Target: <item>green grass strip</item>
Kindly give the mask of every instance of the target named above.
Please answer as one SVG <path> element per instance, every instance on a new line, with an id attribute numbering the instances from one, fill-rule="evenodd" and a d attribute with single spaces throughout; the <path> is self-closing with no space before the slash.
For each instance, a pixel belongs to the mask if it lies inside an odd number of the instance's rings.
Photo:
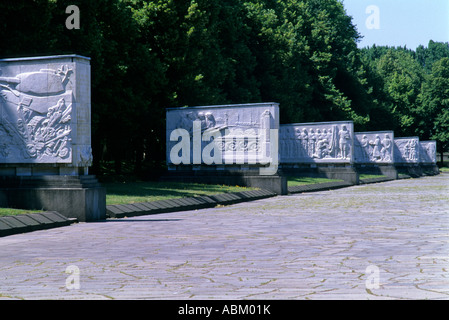
<path id="1" fill-rule="evenodd" d="M 332 179 L 325 178 L 305 177 L 288 177 L 288 187 L 298 186 L 305 185 L 315 184 L 333 182 L 340 182 L 344 180 Z"/>
<path id="2" fill-rule="evenodd" d="M 40 212 L 43 212 L 40 210 L 27 210 L 23 209 L 5 208 L 0 208 L 0 217 L 5 216 L 11 216 L 25 214 Z"/>
<path id="3" fill-rule="evenodd" d="M 131 182 L 115 182 L 101 183 L 106 189 L 106 205 L 136 203 L 187 197 L 191 197 L 233 192 L 256 190 L 256 188 L 250 188 L 238 186 L 215 185 L 195 183 L 167 182 L 139 181 L 135 181 Z"/>
<path id="4" fill-rule="evenodd" d="M 359 177 L 359 179 L 367 179 L 380 178 L 384 178 L 387 176 L 383 175 L 367 174 L 360 174 Z"/>

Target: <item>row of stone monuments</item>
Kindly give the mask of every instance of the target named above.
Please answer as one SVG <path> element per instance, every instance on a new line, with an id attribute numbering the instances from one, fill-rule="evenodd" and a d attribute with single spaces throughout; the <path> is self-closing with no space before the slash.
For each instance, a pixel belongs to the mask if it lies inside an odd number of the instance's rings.
<path id="1" fill-rule="evenodd" d="M 376 132 L 354 133 L 352 121 L 279 125 L 279 106 L 276 102 L 253 104 L 227 105 L 166 109 L 166 142 L 168 171 L 165 180 L 211 183 L 259 187 L 283 194 L 288 193 L 286 176 L 307 175 L 343 179 L 352 183 L 358 183 L 358 172 L 378 172 L 396 179 L 399 169 L 418 175 L 424 165 L 436 170 L 435 141 L 420 142 L 418 137 L 395 138 L 393 132 Z M 0 59 L 0 207 L 53 210 L 80 221 L 92 221 L 104 219 L 106 210 L 106 193 L 94 176 L 88 173 L 92 162 L 91 135 L 91 78 L 90 59 L 77 55 L 63 55 L 30 58 Z"/>
<path id="2" fill-rule="evenodd" d="M 420 141 L 419 137 L 395 137 L 393 131 L 354 132 L 353 121 L 343 121 L 310 123 L 280 124 L 278 103 L 261 103 L 254 104 L 207 106 L 167 109 L 166 116 L 167 165 L 170 173 L 165 179 L 233 184 L 266 188 L 281 194 L 287 194 L 286 176 L 311 176 L 345 180 L 350 183 L 358 184 L 361 173 L 380 175 L 395 179 L 401 174 L 419 176 L 424 172 L 437 174 L 436 157 L 436 141 Z"/>

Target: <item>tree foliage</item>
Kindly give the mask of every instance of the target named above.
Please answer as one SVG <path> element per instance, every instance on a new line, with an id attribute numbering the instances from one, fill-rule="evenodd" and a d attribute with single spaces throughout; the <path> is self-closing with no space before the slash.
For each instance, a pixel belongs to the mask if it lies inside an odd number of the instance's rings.
<path id="1" fill-rule="evenodd" d="M 2 28 L 0 56 L 5 57 L 74 53 L 90 57 L 92 68 L 92 120 L 95 169 L 99 170 L 101 161 L 113 161 L 118 174 L 125 159 L 139 171 L 143 164 L 154 168 L 164 163 L 165 133 L 165 107 L 276 101 L 280 103 L 281 119 L 283 123 L 317 121 L 354 120 L 356 130 L 395 130 L 396 135 L 419 135 L 424 138 L 436 139 L 447 148 L 448 104 L 448 44 L 430 41 L 427 47 L 420 46 L 414 51 L 403 48 L 376 47 L 357 49 L 360 36 L 339 0 L 95 0 L 18 0 L 13 3 L 0 2 L 0 24 Z M 77 5 L 80 10 L 80 30 L 65 28 L 67 5 Z"/>

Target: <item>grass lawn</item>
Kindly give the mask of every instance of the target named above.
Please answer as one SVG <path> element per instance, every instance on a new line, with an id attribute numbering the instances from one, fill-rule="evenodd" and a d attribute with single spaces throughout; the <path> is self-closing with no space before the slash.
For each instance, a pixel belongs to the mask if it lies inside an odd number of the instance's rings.
<path id="1" fill-rule="evenodd" d="M 305 185 L 322 183 L 333 182 L 340 182 L 344 180 L 330 179 L 325 178 L 305 177 L 288 177 L 288 185 L 289 187 Z"/>
<path id="2" fill-rule="evenodd" d="M 360 174 L 359 177 L 359 179 L 365 179 L 380 178 L 384 178 L 387 176 L 383 175 L 379 175 L 367 174 Z"/>
<path id="3" fill-rule="evenodd" d="M 166 182 L 140 181 L 131 182 L 107 182 L 102 184 L 106 189 L 106 205 L 146 202 L 176 198 L 210 195 L 222 193 L 256 190 L 256 188 L 249 188 L 236 186 L 214 185 L 194 183 Z"/>
<path id="4" fill-rule="evenodd" d="M 441 167 L 438 169 L 442 172 L 449 172 L 449 167 Z"/>
<path id="5" fill-rule="evenodd" d="M 24 214 L 40 212 L 42 210 L 25 210 L 21 209 L 5 208 L 0 208 L 0 217 L 5 216 L 17 215 Z"/>

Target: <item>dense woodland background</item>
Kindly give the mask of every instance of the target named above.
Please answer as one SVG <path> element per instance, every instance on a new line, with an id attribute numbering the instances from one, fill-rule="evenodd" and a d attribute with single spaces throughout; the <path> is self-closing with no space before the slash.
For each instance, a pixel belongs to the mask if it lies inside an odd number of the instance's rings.
<path id="1" fill-rule="evenodd" d="M 92 132 L 94 159 L 93 172 L 98 175 L 130 173 L 148 176 L 162 171 L 165 163 L 165 107 L 171 107 L 235 103 L 280 102 L 281 123 L 344 120 L 354 120 L 356 131 L 373 130 L 394 130 L 396 137 L 418 135 L 422 140 L 437 139 L 440 152 L 449 150 L 449 44 L 432 42 L 413 50 L 400 47 L 384 47 L 356 48 L 360 36 L 340 1 L 333 0 L 96 0 L 17 0 L 0 2 L 0 58 L 73 53 L 90 57 L 92 69 Z M 80 29 L 66 29 L 67 5 L 77 5 L 80 10 Z"/>

